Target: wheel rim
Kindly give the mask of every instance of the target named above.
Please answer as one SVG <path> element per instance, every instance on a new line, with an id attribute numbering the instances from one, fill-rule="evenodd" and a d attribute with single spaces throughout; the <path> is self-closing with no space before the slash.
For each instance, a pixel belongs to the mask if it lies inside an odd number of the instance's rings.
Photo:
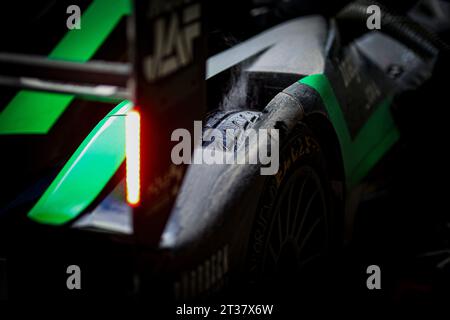
<path id="1" fill-rule="evenodd" d="M 263 273 L 279 275 L 283 277 L 301 276 L 302 271 L 313 268 L 315 262 L 325 255 L 328 249 L 327 214 L 324 195 L 319 178 L 311 167 L 303 167 L 296 170 L 289 178 L 281 189 L 280 195 L 276 199 L 273 216 L 263 259 L 262 269 Z"/>

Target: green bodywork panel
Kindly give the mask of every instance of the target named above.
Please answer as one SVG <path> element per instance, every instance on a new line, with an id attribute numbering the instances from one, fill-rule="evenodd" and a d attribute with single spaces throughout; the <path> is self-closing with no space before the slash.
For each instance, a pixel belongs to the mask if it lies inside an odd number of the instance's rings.
<path id="1" fill-rule="evenodd" d="M 399 132 L 394 122 L 390 109 L 391 99 L 384 100 L 381 104 L 376 107 L 374 112 L 353 140 L 352 139 L 345 120 L 344 115 L 330 83 L 326 76 L 321 74 L 307 76 L 298 82 L 309 86 L 318 92 L 324 104 L 339 141 L 343 159 L 347 185 L 350 189 L 361 181 L 381 158 L 394 144 L 399 138 Z"/>
<path id="2" fill-rule="evenodd" d="M 129 14 L 131 5 L 129 0 L 95 0 L 92 3 L 81 16 L 82 26 L 79 30 L 69 30 L 48 56 L 49 59 L 57 59 L 84 62 L 88 61 L 100 47 L 122 18 L 125 15 Z M 74 95 L 60 94 L 20 90 L 12 99 L 6 107 L 0 114 L 0 134 L 46 134 L 74 99 Z"/>
<path id="3" fill-rule="evenodd" d="M 55 225 L 63 224 L 76 217 L 91 204 L 104 188 L 121 165 L 125 158 L 125 113 L 132 108 L 132 102 L 124 101 L 102 120 L 97 125 L 84 140 L 28 214 L 29 218 L 38 222 Z"/>

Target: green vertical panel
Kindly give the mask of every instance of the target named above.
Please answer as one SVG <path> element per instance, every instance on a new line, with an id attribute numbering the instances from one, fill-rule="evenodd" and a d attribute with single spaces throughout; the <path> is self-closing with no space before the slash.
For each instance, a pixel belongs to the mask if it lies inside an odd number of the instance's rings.
<path id="1" fill-rule="evenodd" d="M 31 219 L 41 223 L 57 225 L 63 224 L 76 217 L 93 202 L 113 176 L 125 158 L 125 113 L 133 107 L 130 102 L 124 101 L 115 108 L 112 113 L 100 122 L 85 139 L 28 214 Z"/>
<path id="2" fill-rule="evenodd" d="M 364 157 L 360 162 L 354 169 L 351 174 L 349 184 L 350 186 L 354 186 L 363 179 L 382 157 L 399 139 L 399 133 L 397 128 L 393 126 L 384 136 Z"/>
<path id="3" fill-rule="evenodd" d="M 299 81 L 300 83 L 308 85 L 317 91 L 321 97 L 321 98 L 328 113 L 330 120 L 334 127 L 340 144 L 343 158 L 346 175 L 348 175 L 352 169 L 353 162 L 352 164 L 353 156 L 352 158 L 351 138 L 344 115 L 330 83 L 326 76 L 322 74 L 315 74 L 304 78 Z"/>
<path id="4" fill-rule="evenodd" d="M 324 104 L 329 116 L 330 120 L 334 127 L 340 144 L 343 157 L 346 178 L 348 187 L 353 187 L 363 179 L 382 157 L 393 145 L 399 138 L 399 133 L 394 121 L 390 110 L 391 100 L 387 99 L 378 105 L 373 113 L 352 141 L 344 115 L 330 83 L 324 74 L 317 74 L 305 77 L 298 82 L 310 86 L 318 92 Z"/>
<path id="5" fill-rule="evenodd" d="M 81 17 L 81 29 L 69 30 L 48 56 L 51 59 L 59 59 L 83 62 L 88 61 L 100 47 L 124 15 L 129 14 L 130 10 L 130 0 L 95 0 L 87 9 Z M 46 134 L 69 105 L 74 98 L 72 95 L 58 94 L 22 90 L 15 95 L 0 115 L 0 134 Z"/>
<path id="6" fill-rule="evenodd" d="M 370 170 L 394 144 L 399 139 L 400 135 L 392 116 L 390 108 L 391 104 L 391 100 L 387 99 L 377 106 L 372 115 L 356 136 L 352 146 L 354 157 L 354 162 L 352 170 L 350 173 L 350 184 L 355 185 L 368 174 Z"/>

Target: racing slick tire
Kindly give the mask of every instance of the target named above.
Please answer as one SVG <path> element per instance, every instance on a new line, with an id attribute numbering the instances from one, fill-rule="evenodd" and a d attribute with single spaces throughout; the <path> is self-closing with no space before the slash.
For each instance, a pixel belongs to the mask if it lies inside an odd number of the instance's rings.
<path id="1" fill-rule="evenodd" d="M 339 245 L 339 220 L 335 211 L 336 202 L 332 194 L 326 159 L 319 140 L 305 123 L 298 123 L 287 136 L 280 135 L 279 169 L 277 174 L 268 176 L 265 180 L 257 209 L 254 218 L 248 242 L 245 260 L 245 271 L 241 281 L 245 288 L 241 293 L 248 296 L 249 292 L 257 301 L 257 296 L 265 297 L 273 296 L 285 300 L 294 289 L 297 293 L 295 296 L 303 295 L 313 297 L 317 294 L 322 294 L 328 282 L 329 271 L 335 250 Z M 223 130 L 231 128 L 248 128 L 258 121 L 261 112 L 253 111 L 232 112 L 218 111 L 208 118 L 207 127 Z"/>

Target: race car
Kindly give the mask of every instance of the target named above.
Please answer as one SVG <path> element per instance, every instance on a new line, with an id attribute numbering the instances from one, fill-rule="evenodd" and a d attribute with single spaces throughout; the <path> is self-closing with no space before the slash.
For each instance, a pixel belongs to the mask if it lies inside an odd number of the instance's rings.
<path id="1" fill-rule="evenodd" d="M 446 22 L 424 14 L 421 6 L 391 9 L 374 1 L 336 2 L 324 9 L 322 1 L 248 1 L 244 4 L 188 0 L 157 1 L 97 0 L 89 1 L 45 1 L 35 5 L 16 0 L 16 8 L 4 9 L 0 63 L 0 134 L 3 188 L 0 203 L 0 261 L 4 268 L 3 294 L 9 298 L 126 296 L 149 297 L 165 301 L 188 301 L 216 297 L 228 292 L 257 292 L 261 295 L 296 292 L 307 295 L 323 290 L 335 257 L 346 239 L 350 239 L 363 184 L 380 187 L 379 170 L 402 136 L 395 113 L 399 98 L 426 85 L 445 61 L 448 45 L 436 35 Z M 270 159 L 277 168 L 271 175 L 261 174 L 269 163 L 240 164 L 195 162 L 197 154 L 230 152 L 239 157 L 249 157 L 262 143 L 248 139 L 247 131 L 269 132 Z M 183 156 L 194 155 L 192 162 L 173 161 L 174 148 L 182 139 L 173 132 L 180 129 L 192 140 Z M 67 289 L 68 267 L 75 265 L 81 270 L 81 290 Z M 381 11 L 381 27 L 370 28 L 367 20 L 374 5 Z"/>

